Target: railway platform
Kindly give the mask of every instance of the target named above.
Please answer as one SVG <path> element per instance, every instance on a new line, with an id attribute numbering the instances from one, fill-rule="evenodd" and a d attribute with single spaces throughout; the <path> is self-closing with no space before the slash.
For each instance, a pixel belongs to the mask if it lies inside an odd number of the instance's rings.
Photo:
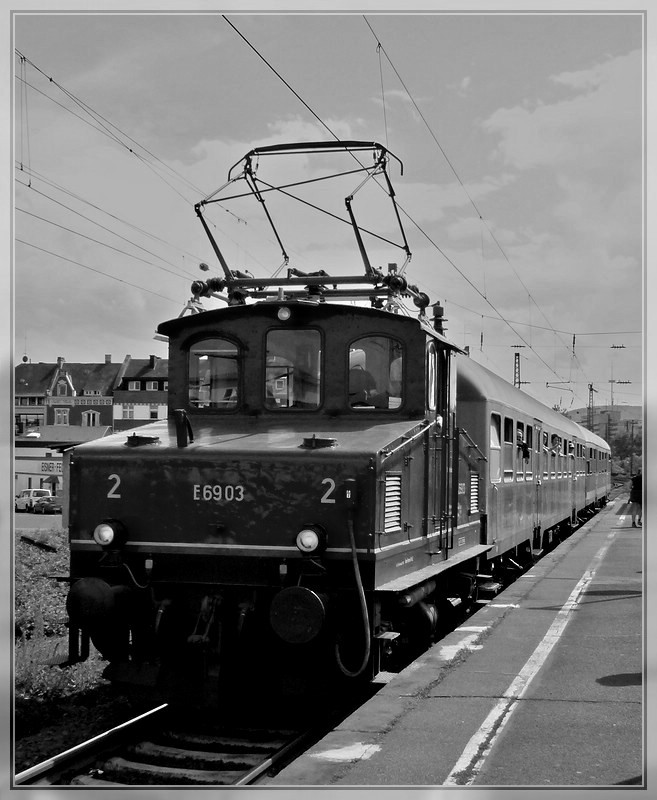
<path id="1" fill-rule="evenodd" d="M 410 666 L 395 676 L 368 702 L 303 755 L 267 781 L 267 786 L 379 786 L 456 787 L 635 788 L 646 787 L 647 747 L 645 649 L 644 528 L 632 528 L 623 493 L 510 586 Z"/>

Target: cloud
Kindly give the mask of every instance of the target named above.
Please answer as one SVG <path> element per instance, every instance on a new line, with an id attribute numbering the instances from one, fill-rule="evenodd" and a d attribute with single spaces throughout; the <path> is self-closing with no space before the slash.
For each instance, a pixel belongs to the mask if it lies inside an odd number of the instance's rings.
<path id="1" fill-rule="evenodd" d="M 465 76 L 458 82 L 449 84 L 449 88 L 455 91 L 458 96 L 462 97 L 466 97 L 469 93 L 472 84 L 472 80 L 471 76 Z"/>
<path id="2" fill-rule="evenodd" d="M 492 114 L 482 125 L 486 131 L 499 137 L 497 156 L 507 165 L 521 170 L 541 167 L 552 167 L 561 170 L 596 168 L 602 163 L 601 155 L 605 154 L 612 164 L 617 158 L 637 157 L 637 148 L 640 126 L 635 123 L 633 136 L 631 126 L 640 116 L 642 84 L 640 51 L 636 51 L 579 72 L 563 73 L 552 77 L 552 83 L 570 90 L 574 96 L 548 105 L 539 99 L 514 108 L 500 109 Z"/>

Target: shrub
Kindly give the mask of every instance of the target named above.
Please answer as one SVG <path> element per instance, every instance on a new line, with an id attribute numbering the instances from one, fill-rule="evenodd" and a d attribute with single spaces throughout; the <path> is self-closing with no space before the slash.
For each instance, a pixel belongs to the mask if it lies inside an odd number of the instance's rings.
<path id="1" fill-rule="evenodd" d="M 66 655 L 68 649 L 65 605 L 68 583 L 55 580 L 52 576 L 68 574 L 69 551 L 66 532 L 61 530 L 30 531 L 28 540 L 17 534 L 15 551 L 14 616 L 15 628 L 14 653 L 14 684 L 17 721 L 19 716 L 19 707 L 29 716 L 25 703 L 31 703 L 36 710 L 44 703 L 54 703 L 106 683 L 100 675 L 106 664 L 94 650 L 87 661 L 63 669 L 51 665 L 54 660 Z"/>

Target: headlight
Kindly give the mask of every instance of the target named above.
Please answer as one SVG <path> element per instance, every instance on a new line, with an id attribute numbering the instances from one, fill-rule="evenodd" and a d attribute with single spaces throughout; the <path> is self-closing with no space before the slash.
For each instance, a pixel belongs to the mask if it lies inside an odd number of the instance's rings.
<path id="1" fill-rule="evenodd" d="M 324 545 L 324 536 L 322 531 L 315 527 L 305 527 L 296 535 L 296 545 L 301 552 L 307 554 L 313 553 L 319 550 Z"/>
<path id="2" fill-rule="evenodd" d="M 119 523 L 115 521 L 105 521 L 96 526 L 93 533 L 94 541 L 101 546 L 106 547 L 113 544 L 116 546 L 122 544 L 125 540 L 125 532 L 123 526 Z"/>

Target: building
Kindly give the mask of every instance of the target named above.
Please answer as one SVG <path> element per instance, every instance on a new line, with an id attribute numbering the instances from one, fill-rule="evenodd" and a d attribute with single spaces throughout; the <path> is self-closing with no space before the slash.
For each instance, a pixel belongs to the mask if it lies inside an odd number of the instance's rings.
<path id="1" fill-rule="evenodd" d="M 29 362 L 26 358 L 15 368 L 14 385 L 14 453 L 15 493 L 27 488 L 50 488 L 56 492 L 62 491 L 63 465 L 63 452 L 78 444 L 167 417 L 168 361 L 151 355 L 148 359 L 134 359 L 128 354 L 121 363 L 112 361 L 111 355 L 106 355 L 103 363 L 69 363 L 61 356 L 54 364 Z"/>
<path id="2" fill-rule="evenodd" d="M 111 361 L 111 355 L 106 355 L 103 364 L 68 363 L 60 356 L 55 364 L 33 363 L 25 360 L 15 368 L 14 392 L 15 396 L 15 434 L 19 436 L 38 431 L 47 426 L 74 426 L 96 428 L 112 427 L 113 420 L 113 390 L 121 365 Z"/>
<path id="3" fill-rule="evenodd" d="M 591 429 L 595 433 L 608 441 L 624 435 L 629 435 L 639 439 L 642 439 L 643 411 L 641 406 L 622 405 L 616 405 L 594 406 L 593 409 L 585 408 L 576 409 L 568 412 L 566 416 L 576 422 Z M 589 426 L 589 417 L 592 424 Z"/>
<path id="4" fill-rule="evenodd" d="M 38 431 L 34 430 L 23 436 L 16 436 L 14 440 L 14 488 L 16 496 L 22 489 L 39 488 L 48 488 L 55 494 L 61 494 L 63 490 L 63 455 L 64 451 L 80 443 L 105 436 L 112 432 L 111 427 L 95 428 L 83 428 L 79 426 L 42 426 Z"/>
<path id="5" fill-rule="evenodd" d="M 113 393 L 113 425 L 115 431 L 127 430 L 167 416 L 168 368 L 168 360 L 151 355 L 148 359 L 134 359 L 127 355 L 117 376 Z"/>

